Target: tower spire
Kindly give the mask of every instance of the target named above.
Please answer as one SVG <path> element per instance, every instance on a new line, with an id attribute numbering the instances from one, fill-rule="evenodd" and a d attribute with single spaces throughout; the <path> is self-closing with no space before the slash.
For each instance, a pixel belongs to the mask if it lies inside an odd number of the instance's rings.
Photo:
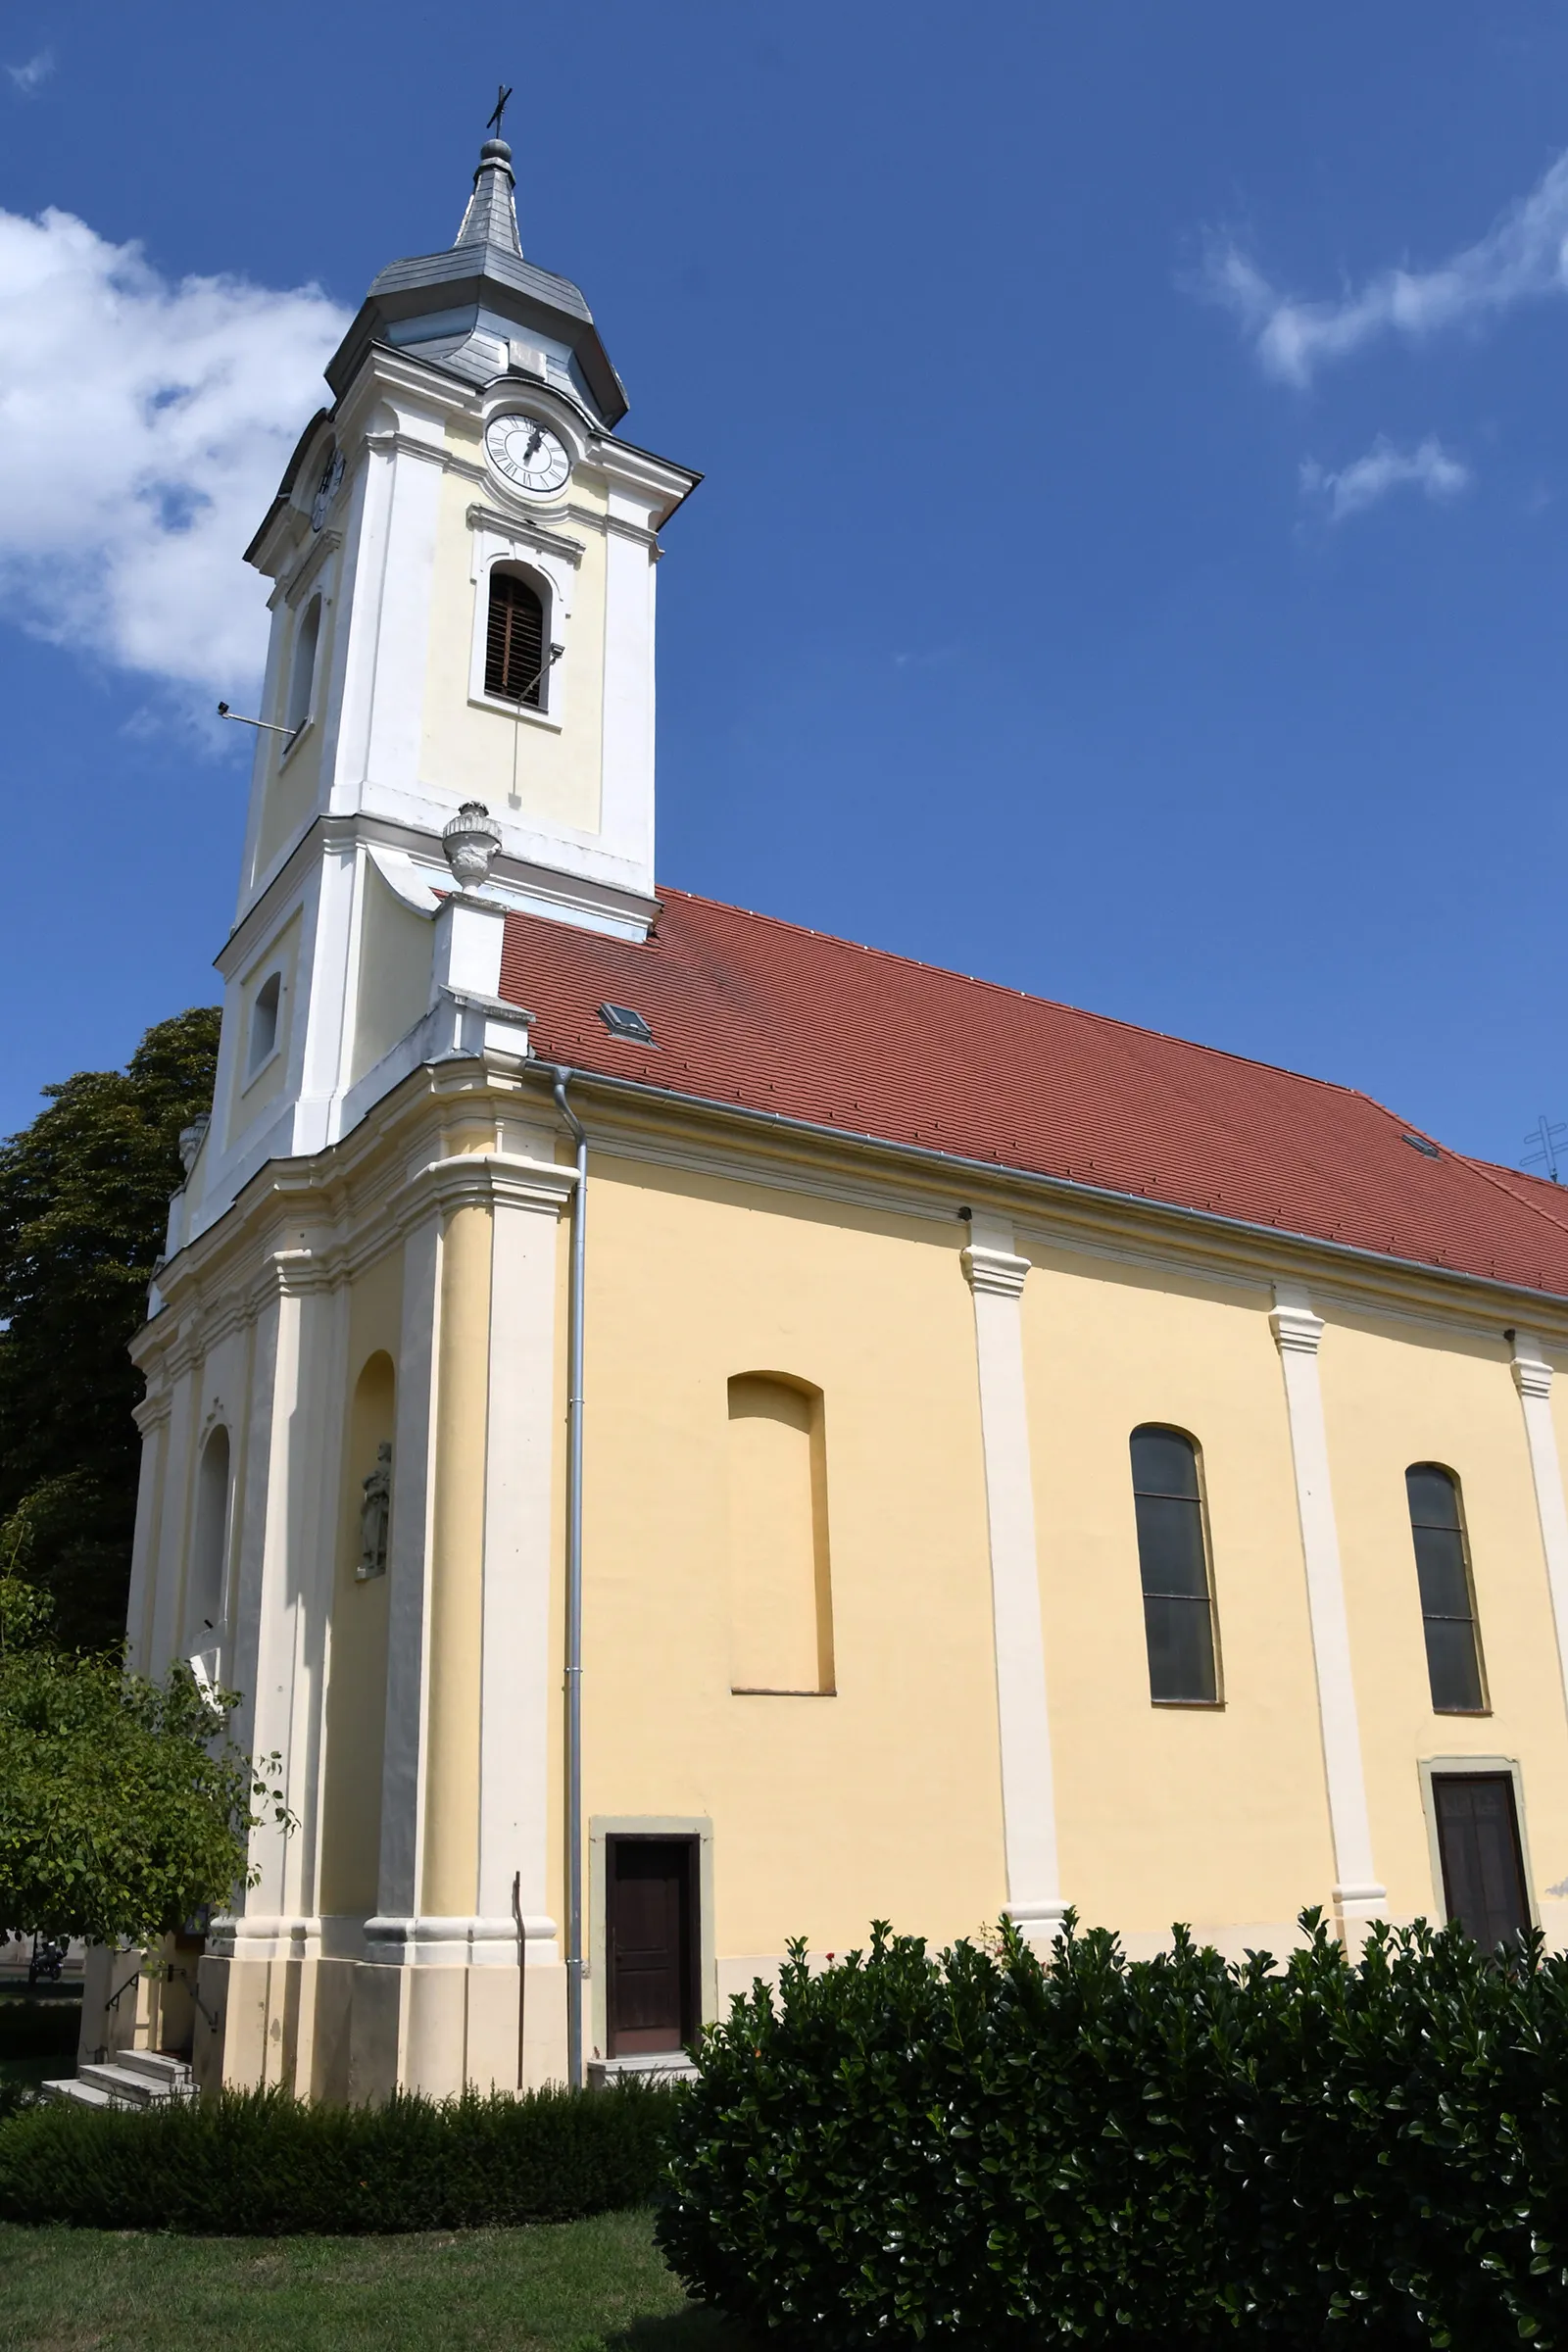
<path id="1" fill-rule="evenodd" d="M 503 86 L 499 89 L 497 105 L 486 126 L 497 134 L 484 140 L 473 181 L 473 188 L 453 250 L 474 245 L 499 248 L 520 258 L 521 252 L 515 211 L 512 149 L 500 134 L 505 109 L 513 91 Z"/>

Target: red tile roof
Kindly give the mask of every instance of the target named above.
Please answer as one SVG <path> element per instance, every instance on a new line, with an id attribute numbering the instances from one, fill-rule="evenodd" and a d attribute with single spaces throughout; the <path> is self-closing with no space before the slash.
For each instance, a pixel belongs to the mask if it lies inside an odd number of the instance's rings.
<path id="1" fill-rule="evenodd" d="M 1430 1265 L 1568 1296 L 1568 1196 L 1549 1183 L 1447 1152 L 1428 1157 L 1394 1113 L 1359 1093 L 671 890 L 654 935 L 639 945 L 518 913 L 508 916 L 501 993 L 534 1012 L 533 1047 L 542 1057 L 685 1095 L 1203 1211 Z M 654 1031 L 654 1049 L 614 1039 L 596 1014 L 604 1001 L 635 1007 Z"/>

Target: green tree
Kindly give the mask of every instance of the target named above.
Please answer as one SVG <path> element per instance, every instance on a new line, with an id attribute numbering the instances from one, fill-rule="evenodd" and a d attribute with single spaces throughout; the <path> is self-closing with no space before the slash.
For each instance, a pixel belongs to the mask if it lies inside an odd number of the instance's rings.
<path id="1" fill-rule="evenodd" d="M 91 1656 L 58 1648 L 49 1638 L 49 1597 L 13 1573 L 25 1538 L 24 1528 L 0 1570 L 0 1927 L 100 1940 L 152 1941 L 207 1905 L 225 1905 L 245 1877 L 249 1834 L 268 1808 L 285 1829 L 292 1826 L 278 1790 L 257 1776 L 249 1759 L 222 1736 L 234 1694 L 204 1692 L 184 1663 L 175 1664 L 163 1686 L 124 1671 L 115 1650 Z"/>
<path id="2" fill-rule="evenodd" d="M 28 1128 L 0 1145 L 0 1534 L 28 1531 L 27 1578 L 49 1594 L 61 1642 L 86 1649 L 118 1642 L 124 1629 L 139 1450 L 131 1410 L 140 1385 L 125 1348 L 144 1317 L 147 1286 L 163 1245 L 169 1199 L 181 1180 L 177 1136 L 212 1103 L 220 1021 L 219 1009 L 202 1006 L 151 1027 L 123 1071 L 85 1071 L 44 1091 L 50 1101 Z"/>

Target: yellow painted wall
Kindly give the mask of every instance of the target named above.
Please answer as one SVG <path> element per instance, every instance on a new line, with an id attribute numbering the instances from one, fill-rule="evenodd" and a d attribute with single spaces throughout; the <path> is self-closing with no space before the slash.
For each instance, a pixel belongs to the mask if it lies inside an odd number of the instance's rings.
<path id="1" fill-rule="evenodd" d="M 861 1942 L 875 1916 L 941 1940 L 994 1920 L 1004 1898 L 990 1570 L 973 1304 L 961 1268 L 963 1225 L 594 1151 L 589 1184 L 584 1816 L 713 1824 L 712 1943 L 721 1965 L 773 1957 L 799 1933 L 819 1952 Z M 1045 1239 L 1043 1225 L 1017 1242 L 1033 1260 L 1020 1311 L 1064 1895 L 1147 1950 L 1180 1918 L 1225 1944 L 1288 1941 L 1301 1906 L 1329 1902 L 1334 1874 L 1285 1389 L 1266 1287 Z M 1436 1756 L 1517 1759 L 1536 1899 L 1549 1935 L 1567 1939 L 1568 1730 L 1522 1416 L 1502 1337 L 1345 1304 L 1325 1287 L 1320 1369 L 1376 1861 L 1396 1918 L 1436 1908 L 1419 1767 Z M 439 1289 L 421 1911 L 465 1915 L 475 1903 L 483 1575 L 507 1570 L 483 1554 L 491 1229 L 487 1208 L 460 1205 L 447 1218 Z M 371 1903 L 383 1653 L 348 1630 L 385 1605 L 386 1586 L 354 1587 L 360 1481 L 373 1456 L 370 1402 L 350 1419 L 330 1518 L 338 1564 L 327 1670 L 320 1910 L 362 1916 Z M 1151 1421 L 1188 1431 L 1201 1450 L 1224 1695 L 1215 1708 L 1154 1707 L 1149 1693 L 1128 1435 Z M 1461 1482 L 1493 1715 L 1438 1718 L 1430 1704 L 1403 1472 L 1415 1460 L 1444 1462 Z M 509 1145 L 559 1156 L 543 1096 L 450 1088 L 450 1077 L 335 1193 L 330 1247 L 353 1246 L 359 1209 L 384 1216 L 389 1169 Z M 766 1634 L 805 1690 L 737 1690 L 737 1483 L 799 1605 Z M 559 1665 L 563 1655 L 565 1296 L 569 1216 L 558 1228 L 554 1586 L 551 1628 L 550 1910 L 564 1918 Z M 367 1359 L 400 1346 L 402 1250 L 390 1237 L 385 1255 L 352 1277 L 342 1379 L 351 1408 Z M 246 1428 L 238 1336 L 231 1371 L 203 1370 Z M 769 1414 L 734 1413 L 757 1384 L 788 1384 Z M 419 1991 L 435 2007 L 466 1998 L 457 1970 Z M 163 1512 L 187 1511 L 193 1467 L 183 1456 Z M 345 2023 L 321 2082 L 349 2081 Z M 255 1277 L 249 1260 L 215 1277 L 209 1298 Z"/>
<path id="2" fill-rule="evenodd" d="M 963 1228 L 897 1218 L 595 1156 L 590 1183 L 586 1557 L 585 1812 L 712 1817 L 719 1954 L 769 1955 L 802 1933 L 820 1950 L 861 1941 L 874 1915 L 946 1938 L 995 1917 L 1004 1897 L 987 1543 L 971 1300 L 959 1267 Z M 761 1368 L 820 1389 L 830 1508 L 836 1696 L 732 1694 L 728 1589 L 728 1382 Z"/>
<path id="3" fill-rule="evenodd" d="M 1023 1293 L 1024 1341 L 1063 1890 L 1087 1921 L 1148 1938 L 1181 1919 L 1200 1929 L 1245 1925 L 1278 1935 L 1307 1902 L 1328 1902 L 1334 1879 L 1301 1552 L 1283 1386 L 1265 1292 L 1230 1288 L 1030 1244 L 1034 1266 Z M 1214 1708 L 1151 1704 L 1129 1447 L 1131 1430 L 1148 1421 L 1184 1429 L 1201 1448 L 1224 1703 Z"/>
<path id="4" fill-rule="evenodd" d="M 598 529 L 569 519 L 549 525 L 558 535 L 581 541 L 584 551 L 573 580 L 570 620 L 558 633 L 568 648 L 560 672 L 562 724 L 559 729 L 479 706 L 469 699 L 476 599 L 488 598 L 487 584 L 471 580 L 475 537 L 466 519 L 469 505 L 484 502 L 471 479 L 451 472 L 443 478 L 438 524 L 421 772 L 436 788 L 484 800 L 495 814 L 526 823 L 533 818 L 595 833 L 599 828 L 603 687 L 605 539 Z M 571 482 L 574 504 L 604 504 L 592 474 L 580 471 Z M 471 458 L 478 444 L 463 441 L 463 454 Z"/>
<path id="5" fill-rule="evenodd" d="M 1437 1902 L 1417 1772 L 1418 1760 L 1435 1756 L 1508 1756 L 1522 1763 L 1528 1837 L 1540 1906 L 1547 1886 L 1568 1878 L 1568 1746 L 1561 1679 L 1522 1416 L 1504 1342 L 1331 1310 L 1320 1358 L 1376 1857 L 1395 1917 L 1432 1913 Z M 1438 1715 L 1432 1709 L 1404 1477 L 1408 1464 L 1439 1461 L 1460 1480 L 1491 1715 Z"/>

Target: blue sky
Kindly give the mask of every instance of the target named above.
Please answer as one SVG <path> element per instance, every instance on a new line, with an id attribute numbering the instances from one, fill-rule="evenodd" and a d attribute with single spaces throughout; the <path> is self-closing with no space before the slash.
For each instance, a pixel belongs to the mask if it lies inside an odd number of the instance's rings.
<path id="1" fill-rule="evenodd" d="M 1568 6 L 1561 0 L 1262 10 L 1251 0 L 1079 4 L 690 0 L 473 14 L 385 1 L 238 12 L 173 0 L 142 13 L 81 3 L 0 13 L 0 691 L 8 865 L 0 1130 L 29 1118 L 46 1080 L 123 1058 L 148 1021 L 216 993 L 210 964 L 232 912 L 248 752 L 202 715 L 247 684 L 261 602 L 238 558 L 313 392 L 320 347 L 383 263 L 453 237 L 497 76 L 510 80 L 524 250 L 582 283 L 633 401 L 625 432 L 708 475 L 668 532 L 661 581 L 660 870 L 666 881 L 1364 1088 L 1459 1147 L 1511 1161 L 1538 1112 L 1568 1118 L 1563 895 L 1568 605 Z"/>

